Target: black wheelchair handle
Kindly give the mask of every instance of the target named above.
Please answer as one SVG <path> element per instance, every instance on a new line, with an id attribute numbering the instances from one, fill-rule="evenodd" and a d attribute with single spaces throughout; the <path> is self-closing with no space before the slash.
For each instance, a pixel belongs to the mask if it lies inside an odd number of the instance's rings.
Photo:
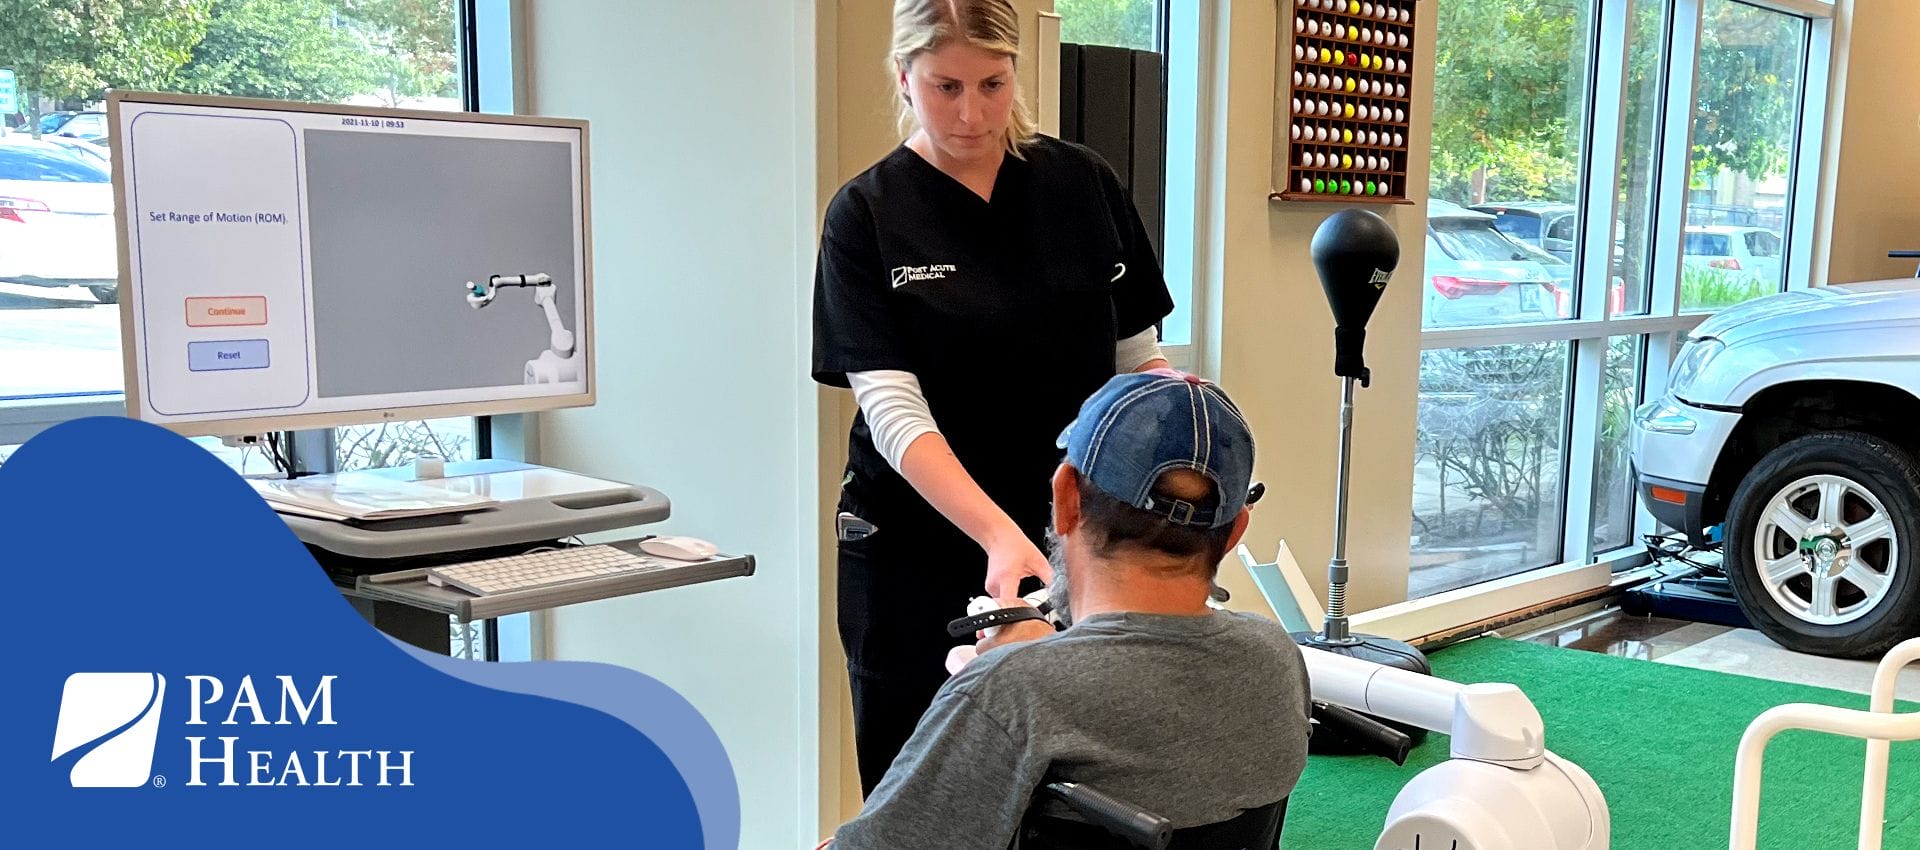
<path id="1" fill-rule="evenodd" d="M 1172 837 L 1171 822 L 1165 818 L 1145 811 L 1136 806 L 1079 783 L 1056 782 L 1045 785 L 1043 791 L 1061 800 L 1091 824 L 1102 828 L 1140 850 L 1165 850 Z"/>
<path id="2" fill-rule="evenodd" d="M 1920 258 L 1920 250 L 1891 250 L 1887 253 L 1889 258 Z"/>
<path id="3" fill-rule="evenodd" d="M 1412 748 L 1411 739 L 1406 733 L 1340 705 L 1314 701 L 1315 720 L 1328 729 L 1365 744 L 1371 752 L 1391 760 L 1397 765 L 1404 765 Z"/>

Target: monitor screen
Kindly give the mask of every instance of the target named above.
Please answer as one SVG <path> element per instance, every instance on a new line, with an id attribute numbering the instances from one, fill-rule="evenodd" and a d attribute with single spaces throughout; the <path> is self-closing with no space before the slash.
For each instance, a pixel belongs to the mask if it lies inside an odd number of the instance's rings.
<path id="1" fill-rule="evenodd" d="M 234 435 L 405 419 L 524 412 L 593 403 L 586 122 L 582 121 L 117 92 L 109 97 L 113 174 L 119 229 L 128 415 L 191 435 Z"/>

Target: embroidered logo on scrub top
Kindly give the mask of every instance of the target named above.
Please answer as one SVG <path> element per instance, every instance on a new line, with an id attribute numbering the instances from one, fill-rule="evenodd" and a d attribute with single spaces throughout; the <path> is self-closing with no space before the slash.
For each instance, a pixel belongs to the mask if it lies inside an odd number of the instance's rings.
<path id="1" fill-rule="evenodd" d="M 893 287 L 897 288 L 909 282 L 946 279 L 948 273 L 957 272 L 956 266 L 951 264 L 933 264 L 920 266 L 903 266 L 892 268 L 891 281 Z"/>

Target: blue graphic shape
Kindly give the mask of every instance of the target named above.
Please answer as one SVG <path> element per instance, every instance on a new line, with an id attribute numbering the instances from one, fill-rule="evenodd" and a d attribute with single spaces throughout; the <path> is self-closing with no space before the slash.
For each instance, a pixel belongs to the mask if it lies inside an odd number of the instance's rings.
<path id="1" fill-rule="evenodd" d="M 290 846 L 396 846 L 465 841 L 724 849 L 738 842 L 739 801 L 732 773 L 714 733 L 680 695 L 640 673 L 604 665 L 546 663 L 486 665 L 425 657 L 384 637 L 358 616 L 303 546 L 242 480 L 204 450 L 163 429 L 118 417 L 69 422 L 40 434 L 0 466 L 0 566 L 13 600 L 9 625 L 16 644 L 0 663 L 9 698 L 0 701 L 0 762 L 9 766 L 8 818 L 0 820 L 0 846 L 141 846 L 171 836 L 219 835 L 224 843 L 265 841 Z M 65 679 L 74 672 L 153 672 L 168 677 L 150 783 L 137 788 L 75 788 L 49 755 Z M 226 778 L 223 738 L 234 738 L 233 786 L 217 784 Z M 323 724 L 318 695 L 327 675 L 331 724 Z M 201 763 L 193 763 L 191 738 L 201 738 Z M 377 770 L 375 754 L 383 752 L 390 770 Z M 359 769 L 360 785 L 346 784 L 351 768 Z M 335 785 L 318 787 L 317 768 Z"/>

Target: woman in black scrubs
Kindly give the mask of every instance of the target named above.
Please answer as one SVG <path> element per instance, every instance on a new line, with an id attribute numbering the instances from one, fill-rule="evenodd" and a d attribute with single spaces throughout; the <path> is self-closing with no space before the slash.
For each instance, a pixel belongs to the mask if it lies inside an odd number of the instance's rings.
<path id="1" fill-rule="evenodd" d="M 915 128 L 905 143 L 840 189 L 826 213 L 815 280 L 813 378 L 825 384 L 853 388 L 862 411 L 853 423 L 840 510 L 872 526 L 873 534 L 839 543 L 839 629 L 849 665 L 862 790 L 871 793 L 946 677 L 943 660 L 955 641 L 943 629 L 975 596 L 1014 597 L 1023 578 L 1049 576 L 1040 548 L 1049 515 L 1049 479 L 1061 456 L 1055 441 L 1085 399 L 1119 371 L 1164 367 L 1153 326 L 1172 310 L 1171 300 L 1140 218 L 1109 166 L 1087 148 L 1036 134 L 1017 92 L 1018 17 L 1008 0 L 896 0 L 893 54 L 903 113 Z"/>

